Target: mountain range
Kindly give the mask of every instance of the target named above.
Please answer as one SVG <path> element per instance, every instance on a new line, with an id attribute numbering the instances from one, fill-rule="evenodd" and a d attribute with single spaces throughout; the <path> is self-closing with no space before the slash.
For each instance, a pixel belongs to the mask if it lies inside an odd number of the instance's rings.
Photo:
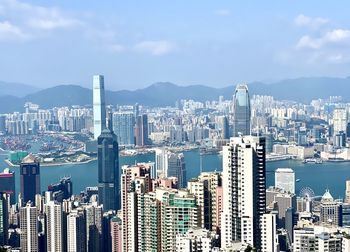
<path id="1" fill-rule="evenodd" d="M 106 91 L 106 104 L 119 105 L 133 104 L 137 103 L 149 106 L 159 106 L 174 105 L 177 100 L 184 99 L 192 99 L 197 101 L 218 100 L 219 95 L 223 95 L 225 99 L 231 99 L 234 93 L 235 85 L 222 88 L 218 88 L 201 85 L 180 86 L 169 82 L 159 82 L 142 89 L 132 90 Z M 8 83 L 0 82 L 0 113 L 7 113 L 15 111 L 23 111 L 24 103 L 29 101 L 40 105 L 41 108 L 51 108 L 57 106 L 88 105 L 92 105 L 92 90 L 90 89 L 75 85 L 61 85 L 40 90 L 34 87 L 22 84 L 8 85 Z M 344 78 L 316 77 L 318 78 L 306 78 L 290 79 L 268 84 L 260 82 L 253 82 L 248 84 L 250 95 L 258 94 L 261 95 L 270 95 L 279 100 L 291 100 L 308 103 L 313 99 L 320 98 L 325 98 L 336 95 L 341 95 L 345 101 L 350 101 L 350 77 Z"/>

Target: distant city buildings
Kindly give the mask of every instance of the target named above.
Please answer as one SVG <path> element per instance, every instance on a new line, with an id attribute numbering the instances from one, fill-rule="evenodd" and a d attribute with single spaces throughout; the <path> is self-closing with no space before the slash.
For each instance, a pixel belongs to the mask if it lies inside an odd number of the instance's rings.
<path id="1" fill-rule="evenodd" d="M 16 199 L 15 182 L 15 172 L 9 170 L 11 169 L 7 168 L 2 172 L 0 174 L 0 192 L 5 193 L 9 195 L 11 200 L 11 204 L 15 204 Z"/>
<path id="2" fill-rule="evenodd" d="M 116 112 L 114 113 L 113 114 L 113 130 L 117 137 L 117 138 L 119 145 L 124 145 L 131 146 L 135 144 L 135 134 L 134 136 L 135 131 L 134 128 L 135 124 L 135 120 L 134 113 L 130 112 Z"/>

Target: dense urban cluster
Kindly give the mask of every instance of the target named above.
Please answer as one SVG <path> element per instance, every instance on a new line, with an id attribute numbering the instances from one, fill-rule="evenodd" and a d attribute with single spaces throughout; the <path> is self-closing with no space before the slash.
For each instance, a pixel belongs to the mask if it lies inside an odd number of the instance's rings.
<path id="1" fill-rule="evenodd" d="M 350 135 L 350 125 L 348 115 L 350 104 L 343 103 L 341 96 L 314 100 L 309 105 L 290 101 L 277 101 L 272 96 L 249 95 L 247 85 L 237 85 L 231 101 L 221 97 L 216 101 L 199 102 L 191 100 L 179 100 L 175 107 L 155 108 L 137 105 L 123 106 L 106 106 L 103 75 L 95 75 L 93 79 L 93 107 L 71 107 L 44 109 L 33 103 L 25 103 L 25 113 L 17 112 L 0 116 L 0 132 L 5 136 L 14 136 L 44 134 L 50 132 L 80 132 L 91 136 L 85 147 L 86 152 L 97 152 L 98 176 L 96 183 L 79 194 L 73 194 L 73 180 L 69 177 L 64 177 L 56 183 L 48 186 L 46 192 L 41 192 L 39 159 L 32 153 L 20 159 L 20 194 L 15 193 L 15 176 L 13 171 L 6 169 L 0 175 L 0 245 L 9 251 L 35 252 L 40 251 L 60 252 L 109 251 L 117 252 L 146 251 L 161 252 L 258 251 L 267 252 L 290 251 L 350 251 L 350 181 L 346 181 L 345 199 L 334 199 L 325 184 L 325 193 L 322 197 L 315 196 L 311 188 L 305 188 L 296 196 L 296 178 L 293 169 L 280 167 L 275 172 L 275 183 L 273 187 L 266 187 L 266 162 L 277 160 L 294 159 L 309 163 L 346 161 L 350 159 L 350 150 L 347 140 Z M 183 151 L 189 148 L 201 148 L 201 153 L 216 152 L 222 155 L 222 171 L 202 171 L 197 178 L 188 178 Z M 123 165 L 119 165 L 119 155 L 142 151 L 148 148 L 154 152 L 155 161 Z"/>

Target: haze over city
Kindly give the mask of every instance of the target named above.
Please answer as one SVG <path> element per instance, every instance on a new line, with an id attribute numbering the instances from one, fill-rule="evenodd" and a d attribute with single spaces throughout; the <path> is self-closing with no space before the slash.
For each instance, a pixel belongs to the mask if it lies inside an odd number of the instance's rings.
<path id="1" fill-rule="evenodd" d="M 168 81 L 181 85 L 200 84 L 217 87 L 232 85 L 238 82 L 249 82 L 256 81 L 271 82 L 288 78 L 327 76 L 334 77 L 345 77 L 349 75 L 350 59 L 349 51 L 350 29 L 348 17 L 349 1 L 341 1 L 334 2 L 304 1 L 297 2 L 291 1 L 193 1 L 187 2 L 141 1 L 134 3 L 123 1 L 38 1 L 0 0 L 0 49 L 1 53 L 0 72 L 0 81 L 30 84 L 41 88 L 64 84 L 78 84 L 90 88 L 90 76 L 97 73 L 104 73 L 110 90 L 133 89 L 142 88 L 159 81 Z"/>

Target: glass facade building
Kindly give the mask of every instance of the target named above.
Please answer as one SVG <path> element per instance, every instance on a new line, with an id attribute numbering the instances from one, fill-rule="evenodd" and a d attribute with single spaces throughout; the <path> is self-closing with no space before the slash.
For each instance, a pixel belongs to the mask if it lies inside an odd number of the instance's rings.
<path id="1" fill-rule="evenodd" d="M 239 134 L 246 135 L 250 135 L 251 129 L 250 121 L 251 117 L 250 98 L 249 99 L 248 87 L 245 85 L 238 85 L 236 88 L 234 96 L 233 104 L 234 108 L 233 107 L 234 117 L 234 135 L 235 137 L 241 135 Z"/>

